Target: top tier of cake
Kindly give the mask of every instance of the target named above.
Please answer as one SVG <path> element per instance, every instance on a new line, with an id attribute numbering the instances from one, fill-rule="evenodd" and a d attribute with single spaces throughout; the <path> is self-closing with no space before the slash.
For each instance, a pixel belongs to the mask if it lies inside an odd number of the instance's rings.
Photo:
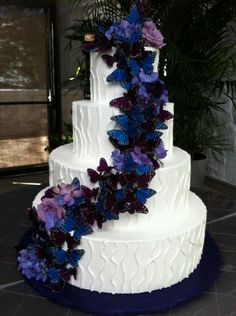
<path id="1" fill-rule="evenodd" d="M 90 54 L 90 82 L 91 96 L 91 100 L 95 105 L 99 105 L 103 106 L 105 105 L 109 106 L 110 101 L 115 98 L 121 97 L 125 91 L 122 87 L 120 87 L 119 83 L 108 83 L 106 79 L 117 67 L 117 63 L 114 63 L 112 67 L 107 66 L 102 58 L 102 53 L 97 52 Z M 153 66 L 156 72 L 158 68 L 159 58 L 159 50 L 151 47 L 144 48 L 148 51 L 156 51 L 156 57 Z M 116 48 L 114 48 L 106 54 L 114 55 L 116 51 Z"/>

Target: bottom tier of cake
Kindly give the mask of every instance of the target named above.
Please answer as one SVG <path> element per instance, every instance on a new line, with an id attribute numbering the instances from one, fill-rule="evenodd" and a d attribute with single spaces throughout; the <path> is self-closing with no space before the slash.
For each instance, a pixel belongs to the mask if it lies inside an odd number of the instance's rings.
<path id="1" fill-rule="evenodd" d="M 108 230 L 104 229 L 100 230 L 95 227 L 93 234 L 87 236 L 83 236 L 80 247 L 86 251 L 79 263 L 78 274 L 76 279 L 72 278 L 71 283 L 73 286 L 94 291 L 106 293 L 124 293 L 122 294 L 149 292 L 168 287 L 179 282 L 190 275 L 197 266 L 201 258 L 205 234 L 206 216 L 206 208 L 203 202 L 192 192 L 189 196 L 188 208 L 179 216 L 164 217 L 158 221 L 155 229 L 146 226 L 141 230 L 140 229 L 130 231 Z M 35 199 L 34 204 L 36 207 L 42 194 L 42 192 Z"/>

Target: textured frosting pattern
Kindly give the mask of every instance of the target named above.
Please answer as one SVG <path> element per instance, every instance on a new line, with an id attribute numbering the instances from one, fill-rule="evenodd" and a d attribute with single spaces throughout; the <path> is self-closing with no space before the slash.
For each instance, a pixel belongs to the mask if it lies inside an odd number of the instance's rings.
<path id="1" fill-rule="evenodd" d="M 117 64 L 115 63 L 111 68 L 107 66 L 102 58 L 103 53 L 95 52 L 92 54 L 90 54 L 90 80 L 91 96 L 91 100 L 94 104 L 99 105 L 105 105 L 109 106 L 110 101 L 115 98 L 121 97 L 125 91 L 118 83 L 116 84 L 112 83 L 108 83 L 106 79 L 116 68 Z M 155 71 L 157 71 L 159 59 L 159 50 L 149 47 L 144 48 L 149 51 L 153 51 L 157 52 L 157 54 L 153 66 Z M 115 54 L 116 50 L 114 47 L 108 54 L 113 55 Z"/>
<path id="2" fill-rule="evenodd" d="M 84 249 L 86 254 L 80 261 L 77 278 L 71 280 L 71 284 L 78 287 L 94 291 L 113 293 L 136 293 L 149 292 L 170 286 L 181 281 L 194 271 L 200 261 L 204 242 L 206 219 L 206 208 L 202 201 L 194 194 L 190 192 L 188 207 L 183 213 L 181 217 L 177 214 L 170 216 L 163 216 L 158 219 L 153 227 L 142 226 L 142 228 L 136 226 L 133 230 L 127 229 L 123 232 L 100 230 L 95 227 L 93 235 L 83 236 L 80 247 Z M 37 207 L 44 192 L 44 189 L 36 197 L 32 205 Z"/>
<path id="3" fill-rule="evenodd" d="M 149 215 L 137 214 L 131 215 L 125 214 L 118 222 L 110 222 L 108 229 L 112 229 L 117 228 L 126 230 L 127 224 L 130 230 L 137 225 L 141 227 L 147 224 L 155 225 L 154 220 L 158 218 L 161 214 L 167 214 L 182 213 L 186 208 L 188 199 L 190 184 L 190 156 L 181 149 L 174 147 L 173 155 L 170 159 L 165 161 L 164 167 L 160 168 L 151 183 L 150 187 L 157 191 L 157 194 L 150 198 L 146 204 L 149 210 Z M 96 168 L 98 163 L 93 160 L 93 158 L 81 161 L 72 151 L 72 144 L 59 147 L 52 152 L 49 159 L 50 173 L 50 185 L 56 185 L 62 182 L 70 184 L 74 177 L 78 177 L 83 184 L 90 187 L 93 186 L 89 179 L 86 171 L 88 167 Z"/>
<path id="4" fill-rule="evenodd" d="M 123 236 L 120 234 L 124 239 L 117 240 L 117 234 L 114 232 L 106 235 L 99 231 L 90 236 L 83 237 L 81 244 L 86 254 L 80 262 L 77 280 L 72 279 L 71 284 L 82 288 L 100 292 L 117 293 L 140 293 L 168 287 L 182 280 L 190 274 L 195 269 L 199 262 L 201 257 L 205 232 L 206 209 L 201 200 L 192 194 L 190 204 L 192 213 L 195 209 L 196 214 L 187 220 L 183 219 L 183 224 L 176 227 L 171 222 L 170 217 L 168 217 L 156 226 L 156 231 L 149 232 L 148 237 L 146 231 L 135 231 L 131 236 Z M 160 225 L 165 226 L 168 236 L 158 236 L 158 229 Z M 172 232 L 168 229 L 168 225 L 172 227 Z M 189 216 L 189 214 L 185 213 L 185 216 Z M 188 226 L 183 226 L 187 222 Z"/>
<path id="5" fill-rule="evenodd" d="M 82 101 L 77 101 L 73 102 L 73 109 L 72 113 L 73 123 L 73 151 L 80 160 L 94 159 L 94 163 L 98 163 L 101 156 L 110 162 L 111 158 L 111 152 L 115 149 L 108 139 L 107 131 L 113 129 L 116 125 L 115 121 L 111 121 L 112 116 L 120 114 L 119 109 L 113 107 L 97 106 L 93 102 L 84 100 Z M 168 129 L 163 131 L 162 139 L 164 143 L 165 147 L 168 151 L 167 159 L 172 155 L 173 147 L 173 119 L 171 119 L 166 122 Z M 174 114 L 174 103 L 166 103 L 165 109 L 173 114 Z"/>

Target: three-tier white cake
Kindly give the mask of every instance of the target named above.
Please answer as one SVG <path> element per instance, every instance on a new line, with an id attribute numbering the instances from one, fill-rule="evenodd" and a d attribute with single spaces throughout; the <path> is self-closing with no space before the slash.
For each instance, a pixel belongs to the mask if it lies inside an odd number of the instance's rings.
<path id="1" fill-rule="evenodd" d="M 109 293 L 136 293 L 149 292 L 167 287 L 177 283 L 190 275 L 196 268 L 201 258 L 205 234 L 206 216 L 206 207 L 198 197 L 190 191 L 190 156 L 184 151 L 173 146 L 173 118 L 167 122 L 168 128 L 164 133 L 162 139 L 168 152 L 167 157 L 162 160 L 163 165 L 157 172 L 150 185 L 158 193 L 149 199 L 146 205 L 149 210 L 149 214 L 120 214 L 120 220 L 106 222 L 101 230 L 94 226 L 94 234 L 81 237 L 81 247 L 86 251 L 79 263 L 77 279 L 72 278 L 71 284 L 76 287 L 93 291 Z M 115 126 L 115 122 L 110 120 L 111 116 L 119 114 L 119 110 L 108 105 L 111 100 L 122 95 L 124 91 L 120 86 L 108 83 L 105 78 L 115 69 L 107 66 L 103 61 L 100 53 L 91 53 L 91 101 L 73 101 L 73 143 L 59 147 L 51 153 L 49 161 L 50 167 L 50 185 L 57 185 L 61 183 L 70 183 L 74 177 L 78 177 L 83 185 L 93 187 L 87 174 L 87 168 L 96 168 L 99 160 L 103 156 L 109 163 L 111 160 L 111 153 L 114 148 L 110 142 L 106 132 Z M 173 103 L 166 103 L 166 109 L 173 113 Z M 41 192 L 33 202 L 36 207 L 40 202 Z M 158 61 L 157 57 L 153 66 L 157 69 Z"/>

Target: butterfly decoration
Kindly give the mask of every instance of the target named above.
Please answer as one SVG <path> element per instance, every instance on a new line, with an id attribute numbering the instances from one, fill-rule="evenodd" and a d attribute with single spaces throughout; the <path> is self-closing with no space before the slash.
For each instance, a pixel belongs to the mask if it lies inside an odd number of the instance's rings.
<path id="1" fill-rule="evenodd" d="M 143 21 L 142 16 L 141 18 L 140 11 L 139 12 L 138 8 L 136 4 L 133 4 L 130 9 L 130 12 L 126 19 L 126 21 L 130 24 L 141 24 Z"/>
<path id="2" fill-rule="evenodd" d="M 114 98 L 111 102 L 110 100 L 110 106 L 113 106 L 120 109 L 122 112 L 126 113 L 130 111 L 133 106 L 131 102 L 127 99 L 129 98 L 124 97 L 120 97 L 115 99 Z"/>
<path id="3" fill-rule="evenodd" d="M 124 69 L 120 68 L 116 68 L 107 78 L 107 82 L 116 82 L 120 84 L 122 88 L 126 90 L 126 91 L 130 90 L 132 86 L 131 81 L 130 81 L 127 73 Z"/>
<path id="4" fill-rule="evenodd" d="M 147 52 L 147 54 L 144 58 L 143 60 L 139 61 L 139 60 L 134 58 L 128 59 L 128 65 L 130 68 L 131 73 L 134 77 L 139 75 L 142 69 L 143 70 L 145 74 L 151 74 L 153 71 L 153 64 L 156 56 L 156 52 L 154 52 L 150 51 L 152 52 Z"/>
<path id="5" fill-rule="evenodd" d="M 112 56 L 107 54 L 103 54 L 105 55 L 102 55 L 102 59 L 104 60 L 107 65 L 107 66 L 111 68 L 116 61 L 116 56 Z"/>

